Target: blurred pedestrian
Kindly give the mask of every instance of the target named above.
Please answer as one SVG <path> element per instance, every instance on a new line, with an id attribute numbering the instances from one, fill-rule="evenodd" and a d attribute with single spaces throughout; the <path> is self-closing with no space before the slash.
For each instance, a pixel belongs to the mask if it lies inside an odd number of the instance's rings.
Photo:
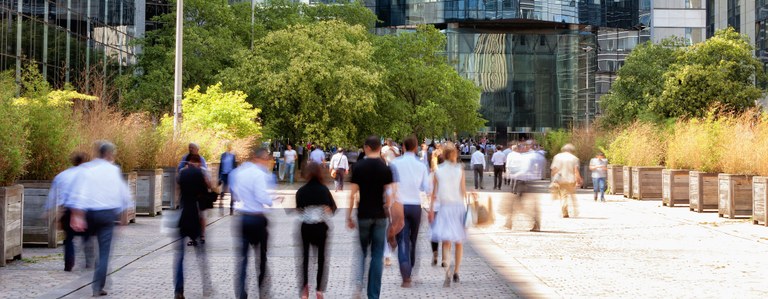
<path id="1" fill-rule="evenodd" d="M 46 204 L 46 212 L 43 218 L 48 218 L 51 211 L 58 207 L 58 211 L 59 222 L 66 235 L 64 241 L 64 271 L 71 272 L 74 266 L 76 254 L 74 240 L 75 236 L 82 236 L 82 242 L 85 254 L 85 268 L 89 268 L 93 266 L 93 242 L 91 242 L 89 234 L 74 231 L 70 224 L 72 212 L 71 207 L 70 193 L 72 193 L 73 183 L 78 173 L 81 169 L 80 165 L 87 161 L 86 153 L 76 152 L 70 156 L 71 167 L 65 170 L 54 177 L 48 195 L 48 200 Z"/>
<path id="2" fill-rule="evenodd" d="M 561 152 L 554 157 L 551 167 L 552 179 L 552 185 L 555 198 L 562 201 L 561 206 L 562 218 L 569 218 L 569 200 L 572 204 L 574 217 L 578 215 L 578 211 L 577 202 L 574 194 L 576 186 L 582 184 L 582 179 L 579 170 L 579 159 L 574 155 L 575 147 L 571 144 L 566 144 L 561 148 Z"/>
<path id="3" fill-rule="evenodd" d="M 530 145 L 520 145 L 520 152 L 510 158 L 507 162 L 509 166 L 508 171 L 508 176 L 513 179 L 512 192 L 516 197 L 517 202 L 507 203 L 512 206 L 518 204 L 522 205 L 524 198 L 524 194 L 527 190 L 529 181 L 541 180 L 541 173 L 538 169 L 539 165 L 539 154 L 534 151 Z M 531 231 L 537 232 L 540 231 L 540 212 L 537 197 L 532 197 L 527 199 L 530 210 L 530 215 L 533 220 L 534 224 Z M 508 209 L 505 227 L 511 230 L 512 226 L 512 218 L 514 215 L 512 209 Z"/>
<path id="4" fill-rule="evenodd" d="M 331 176 L 334 178 L 335 192 L 342 191 L 343 189 L 344 179 L 345 175 L 349 172 L 349 166 L 348 159 L 343 148 L 339 148 L 336 154 L 333 155 L 330 161 L 329 168 L 330 168 Z"/>
<path id="5" fill-rule="evenodd" d="M 356 276 L 357 288 L 356 297 L 361 297 L 366 257 L 370 254 L 371 258 L 368 275 L 367 294 L 369 299 L 379 298 L 381 290 L 381 283 L 383 268 L 383 254 L 387 229 L 387 212 L 392 202 L 392 191 L 393 176 L 391 170 L 381 157 L 381 143 L 379 137 L 371 136 L 366 139 L 364 146 L 366 158 L 356 163 L 351 179 L 351 190 L 349 200 L 350 209 L 347 215 L 347 226 L 351 229 L 358 228 L 361 251 L 360 262 Z M 358 191 L 359 199 L 357 211 L 357 222 L 353 218 L 353 214 Z"/>
<path id="6" fill-rule="evenodd" d="M 404 140 L 405 151 L 404 155 L 393 160 L 391 167 L 394 174 L 394 178 L 397 188 L 396 199 L 403 207 L 404 225 L 401 231 L 397 234 L 398 256 L 399 266 L 402 278 L 402 282 L 401 287 L 408 288 L 412 286 L 412 272 L 416 264 L 416 242 L 418 238 L 418 234 L 421 221 L 421 192 L 428 193 L 430 186 L 428 168 L 415 156 L 418 149 L 418 143 L 416 137 L 410 137 Z"/>
<path id="7" fill-rule="evenodd" d="M 176 252 L 175 263 L 175 276 L 174 274 L 175 287 L 174 291 L 176 299 L 184 299 L 184 271 L 183 267 L 185 251 L 185 244 L 184 242 L 188 237 L 190 240 L 186 245 L 194 246 L 200 267 L 201 274 L 203 281 L 203 291 L 204 295 L 210 295 L 212 285 L 208 272 L 207 258 L 204 247 L 205 240 L 202 234 L 204 222 L 199 220 L 203 217 L 202 212 L 210 200 L 208 200 L 210 184 L 203 172 L 201 168 L 201 159 L 199 155 L 190 154 L 187 165 L 179 174 L 178 181 L 180 192 L 181 211 L 178 225 L 179 229 L 180 242 Z"/>
<path id="8" fill-rule="evenodd" d="M 502 151 L 502 146 L 497 144 L 495 153 L 492 155 L 491 160 L 494 170 L 494 190 L 501 190 L 502 185 L 503 181 L 502 180 L 502 176 L 505 171 L 504 169 L 505 159 L 505 155 Z"/>
<path id="9" fill-rule="evenodd" d="M 463 167 L 458 161 L 458 151 L 452 143 L 447 143 L 444 147 L 444 154 L 446 161 L 440 165 L 434 176 L 433 182 L 432 203 L 430 207 L 429 220 L 435 222 L 433 232 L 438 240 L 442 242 L 443 250 L 443 258 L 447 265 L 444 286 L 449 287 L 452 279 L 455 284 L 460 282 L 459 273 L 463 252 L 463 243 L 466 238 L 465 223 L 466 209 L 464 201 L 466 193 Z M 455 254 L 453 266 L 450 261 L 450 250 L 453 244 L 455 248 Z M 434 203 L 440 203 L 440 212 L 436 219 L 434 212 Z"/>
<path id="10" fill-rule="evenodd" d="M 70 196 L 70 208 L 72 212 L 71 225 L 73 230 L 77 232 L 83 232 L 87 230 L 89 234 L 96 236 L 99 248 L 98 259 L 92 285 L 93 296 L 106 296 L 108 292 L 104 291 L 109 265 L 114 225 L 120 214 L 132 204 L 129 188 L 122 175 L 121 171 L 114 163 L 116 155 L 116 146 L 108 141 L 99 141 L 96 147 L 96 159 L 81 165 L 82 169 L 77 173 Z"/>
<path id="11" fill-rule="evenodd" d="M 288 144 L 286 149 L 284 153 L 284 160 L 286 165 L 285 169 L 289 176 L 289 184 L 293 184 L 294 181 L 295 169 L 297 158 L 297 152 L 293 149 L 292 145 Z"/>
<path id="12" fill-rule="evenodd" d="M 325 160 L 326 158 L 321 146 L 317 145 L 313 145 L 313 149 L 309 156 L 309 162 L 312 163 L 316 163 L 321 164 L 324 168 L 325 164 Z"/>
<path id="13" fill-rule="evenodd" d="M 483 173 L 486 166 L 486 162 L 484 154 L 481 145 L 476 145 L 476 151 L 471 155 L 471 159 L 470 163 L 472 167 L 474 175 L 474 185 L 475 189 L 484 189 L 483 184 Z"/>
<path id="14" fill-rule="evenodd" d="M 388 165 L 396 158 L 400 155 L 400 152 L 398 148 L 390 138 L 388 138 L 385 143 L 385 144 L 381 149 L 381 156 L 385 161 Z"/>
<path id="15" fill-rule="evenodd" d="M 190 154 L 194 154 L 201 155 L 199 154 L 200 148 L 198 147 L 200 146 L 195 143 L 189 143 L 188 148 L 188 153 L 183 156 L 182 157 L 180 162 L 177 168 L 177 172 L 181 171 L 186 165 L 188 162 L 188 157 Z M 207 169 L 207 166 L 206 161 L 202 155 L 201 156 L 201 168 L 203 169 Z"/>
<path id="16" fill-rule="evenodd" d="M 237 166 L 237 160 L 232 148 L 232 145 L 229 141 L 227 144 L 227 150 L 221 155 L 220 160 L 220 165 L 218 175 L 218 183 L 221 187 L 220 194 L 220 206 L 223 201 L 225 193 L 229 191 L 229 175 Z M 230 199 L 230 215 L 234 214 L 233 213 L 234 202 Z M 199 155 L 201 162 L 198 168 L 202 168 L 202 159 Z"/>
<path id="17" fill-rule="evenodd" d="M 594 196 L 594 201 L 598 201 L 598 193 L 602 202 L 605 202 L 605 198 L 604 195 L 606 187 L 607 168 L 608 162 L 605 156 L 602 152 L 598 152 L 595 157 L 590 160 L 589 168 L 591 171 L 591 177 L 593 182 Z"/>
<path id="18" fill-rule="evenodd" d="M 267 206 L 272 206 L 273 199 L 269 191 L 274 189 L 276 179 L 270 170 L 271 159 L 268 150 L 264 148 L 259 148 L 249 152 L 249 160 L 234 170 L 231 175 L 231 187 L 233 200 L 237 202 L 235 208 L 240 214 L 236 228 L 236 232 L 239 236 L 237 252 L 235 279 L 235 297 L 240 298 L 247 298 L 246 271 L 248 264 L 248 253 L 251 247 L 259 248 L 259 265 L 258 284 L 261 298 L 268 296 L 269 285 L 265 281 L 267 269 L 268 221 L 265 215 Z"/>
<path id="19" fill-rule="evenodd" d="M 511 178 L 508 176 L 507 171 L 507 161 L 509 156 L 513 151 L 513 147 L 514 149 L 517 145 L 511 142 L 509 142 L 507 148 L 503 149 L 504 159 L 504 168 L 503 166 L 504 172 L 504 185 L 510 185 L 511 183 Z"/>
<path id="20" fill-rule="evenodd" d="M 426 143 L 422 143 L 421 145 L 421 149 L 418 155 L 418 159 L 423 163 L 428 170 L 430 170 L 430 156 L 429 149 Z"/>
<path id="21" fill-rule="evenodd" d="M 327 280 L 326 249 L 329 227 L 327 223 L 336 211 L 337 206 L 333 197 L 329 190 L 324 184 L 324 171 L 319 164 L 314 163 L 306 166 L 302 172 L 302 177 L 308 182 L 296 192 L 296 207 L 300 215 L 301 222 L 300 229 L 302 244 L 302 276 L 300 284 L 301 298 L 305 299 L 309 297 L 309 265 L 310 247 L 315 247 L 317 251 L 316 297 L 322 299 L 326 288 Z"/>
<path id="22" fill-rule="evenodd" d="M 296 161 L 296 165 L 297 169 L 301 170 L 303 159 L 304 161 L 305 152 L 305 148 L 299 142 L 297 149 L 297 155 L 298 159 Z"/>

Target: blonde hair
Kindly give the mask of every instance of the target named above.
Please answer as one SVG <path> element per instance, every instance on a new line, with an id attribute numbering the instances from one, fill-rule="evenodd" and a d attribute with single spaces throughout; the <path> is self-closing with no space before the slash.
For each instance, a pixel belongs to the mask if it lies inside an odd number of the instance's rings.
<path id="1" fill-rule="evenodd" d="M 458 152 L 454 143 L 452 142 L 446 142 L 442 147 L 442 154 L 444 158 L 446 161 L 457 162 L 458 158 Z"/>

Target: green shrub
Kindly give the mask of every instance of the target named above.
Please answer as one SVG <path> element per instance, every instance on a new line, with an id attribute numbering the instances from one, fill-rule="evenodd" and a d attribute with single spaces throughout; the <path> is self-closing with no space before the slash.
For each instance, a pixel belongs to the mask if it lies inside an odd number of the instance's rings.
<path id="1" fill-rule="evenodd" d="M 717 172 L 721 171 L 720 158 L 721 153 L 720 146 L 722 136 L 722 128 L 725 122 L 724 120 L 716 120 L 711 114 L 709 118 L 703 119 L 695 119 L 677 122 L 668 142 L 667 153 L 667 167 L 674 169 L 688 169 L 706 172 Z"/>
<path id="2" fill-rule="evenodd" d="M 27 138 L 28 134 L 25 126 L 26 120 L 20 108 L 13 104 L 13 99 L 17 89 L 12 72 L 4 72 L 0 74 L 0 186 L 8 186 L 13 184 L 24 172 L 24 168 L 28 160 L 28 145 Z"/>
<path id="3" fill-rule="evenodd" d="M 610 145 L 606 152 L 607 158 L 613 164 L 632 166 L 658 166 L 663 164 L 666 150 L 665 142 L 666 138 L 666 134 L 663 129 L 650 123 L 636 122 L 620 132 Z"/>
<path id="4" fill-rule="evenodd" d="M 554 156 L 559 153 L 562 147 L 563 146 L 568 143 L 571 142 L 572 136 L 571 132 L 561 129 L 552 131 L 548 132 L 543 136 L 539 136 L 537 141 L 543 148 L 546 151 L 547 159 L 551 160 Z"/>

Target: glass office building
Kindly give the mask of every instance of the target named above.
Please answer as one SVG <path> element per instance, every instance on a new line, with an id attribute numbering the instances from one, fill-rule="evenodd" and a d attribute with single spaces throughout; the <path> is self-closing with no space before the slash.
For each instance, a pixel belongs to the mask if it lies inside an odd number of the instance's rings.
<path id="1" fill-rule="evenodd" d="M 80 91 L 106 95 L 114 89 L 108 82 L 122 72 L 124 67 L 135 61 L 135 49 L 130 44 L 133 39 L 144 32 L 144 0 L 0 0 L 0 70 L 16 70 L 17 74 L 28 65 L 32 64 L 38 67 L 42 74 L 56 87 L 60 87 L 69 82 Z"/>
<path id="2" fill-rule="evenodd" d="M 638 41 L 650 40 L 651 0 L 377 0 L 369 0 L 365 3 L 374 11 L 382 22 L 381 27 L 408 29 L 420 24 L 432 24 L 445 30 L 448 39 L 447 56 L 462 76 L 472 80 L 482 89 L 481 104 L 482 114 L 489 122 L 484 132 L 500 143 L 521 135 L 551 129 L 585 125 L 599 115 L 598 103 L 599 96 L 607 92 L 618 68 Z"/>

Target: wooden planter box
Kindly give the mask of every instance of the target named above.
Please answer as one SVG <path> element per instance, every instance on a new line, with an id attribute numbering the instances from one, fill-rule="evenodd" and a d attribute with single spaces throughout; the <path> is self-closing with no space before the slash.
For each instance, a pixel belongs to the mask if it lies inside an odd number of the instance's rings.
<path id="1" fill-rule="evenodd" d="M 719 196 L 718 211 L 718 215 L 721 217 L 735 218 L 744 216 L 748 217 L 752 216 L 753 199 L 752 196 L 752 176 L 746 175 L 719 174 L 718 179 L 719 184 L 718 192 Z"/>
<path id="2" fill-rule="evenodd" d="M 5 266 L 7 260 L 17 259 L 21 259 L 22 255 L 23 234 L 22 230 L 23 224 L 23 217 L 24 187 L 21 185 L 13 185 L 15 186 L 0 187 L 0 266 Z"/>
<path id="3" fill-rule="evenodd" d="M 689 176 L 690 170 L 678 170 L 664 169 L 662 172 L 662 200 L 664 205 L 672 207 L 676 204 L 689 204 L 689 186 L 690 180 Z"/>
<path id="4" fill-rule="evenodd" d="M 606 181 L 607 187 L 607 194 L 623 194 L 624 191 L 623 186 L 624 186 L 623 179 L 623 166 L 619 165 L 608 165 L 607 170 L 607 177 Z"/>
<path id="5" fill-rule="evenodd" d="M 137 172 L 133 171 L 135 172 L 123 173 L 124 177 L 127 181 L 129 188 L 131 192 L 131 198 L 132 204 L 129 208 L 122 212 L 118 220 L 119 224 L 123 225 L 127 225 L 130 223 L 135 223 L 136 215 L 136 205 L 137 183 Z"/>
<path id="6" fill-rule="evenodd" d="M 163 167 L 162 184 L 162 209 L 177 209 L 179 205 L 178 202 L 179 191 L 177 185 L 177 167 Z"/>
<path id="7" fill-rule="evenodd" d="M 148 170 L 137 170 L 136 195 L 136 213 L 147 215 L 153 217 L 162 213 L 162 201 L 163 169 L 150 169 Z"/>
<path id="8" fill-rule="evenodd" d="M 705 210 L 714 210 L 718 209 L 718 173 L 709 173 L 697 171 L 691 171 L 689 174 L 689 210 L 701 213 Z"/>
<path id="9" fill-rule="evenodd" d="M 623 196 L 626 198 L 631 198 L 633 197 L 632 190 L 633 192 L 632 183 L 633 183 L 632 176 L 632 167 L 628 166 L 623 166 L 622 168 L 623 184 Z"/>
<path id="10" fill-rule="evenodd" d="M 23 234 L 24 244 L 46 244 L 49 248 L 53 248 L 57 247 L 58 243 L 63 241 L 65 237 L 64 231 L 60 229 L 56 219 L 59 214 L 58 206 L 54 204 L 50 211 L 46 211 L 46 207 L 49 193 L 52 181 L 39 180 L 37 181 L 19 181 L 18 183 L 24 186 L 24 209 Z M 40 217 L 48 212 L 45 218 Z"/>
<path id="11" fill-rule="evenodd" d="M 753 224 L 761 224 L 768 226 L 768 177 L 762 176 L 756 176 L 752 178 L 753 202 Z"/>
<path id="12" fill-rule="evenodd" d="M 649 167 L 632 167 L 632 197 L 640 200 L 649 198 L 658 199 L 662 199 L 662 170 L 665 168 L 658 166 L 653 166 Z"/>

